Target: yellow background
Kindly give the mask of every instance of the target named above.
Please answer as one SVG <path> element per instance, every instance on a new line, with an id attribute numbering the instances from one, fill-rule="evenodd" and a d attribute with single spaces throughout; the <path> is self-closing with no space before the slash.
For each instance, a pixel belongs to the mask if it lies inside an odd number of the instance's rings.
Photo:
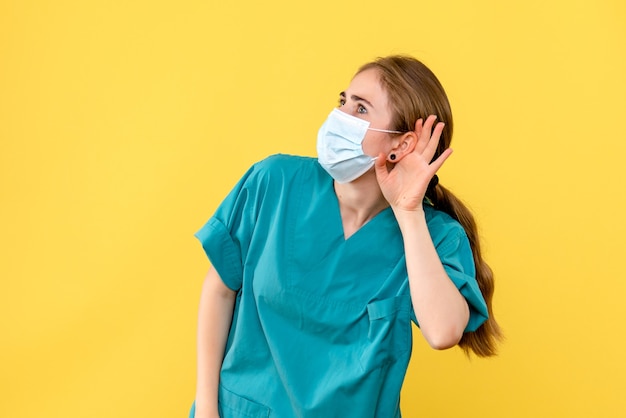
<path id="1" fill-rule="evenodd" d="M 479 219 L 487 257 L 498 276 L 494 310 L 508 337 L 497 359 L 467 361 L 458 349 L 435 353 L 418 337 L 403 393 L 405 417 L 626 417 L 626 372 L 624 324 L 626 313 L 625 189 L 626 7 L 622 0 L 430 1 L 293 1 L 1 0 L 0 5 L 0 282 L 0 417 L 185 417 L 194 394 L 196 309 L 200 286 L 209 264 L 193 236 L 249 165 L 275 152 L 315 155 L 316 132 L 359 64 L 389 53 L 410 53 L 420 58 L 434 70 L 448 91 L 456 119 L 454 154 L 441 171 L 440 180 L 470 204 Z"/>

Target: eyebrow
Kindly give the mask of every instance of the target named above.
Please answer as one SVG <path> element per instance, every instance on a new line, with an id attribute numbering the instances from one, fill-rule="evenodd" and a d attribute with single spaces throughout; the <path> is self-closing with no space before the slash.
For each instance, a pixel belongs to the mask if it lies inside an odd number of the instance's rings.
<path id="1" fill-rule="evenodd" d="M 350 98 L 355 101 L 361 101 L 367 104 L 369 107 L 374 108 L 374 106 L 367 100 L 363 98 L 356 95 L 351 95 Z M 339 93 L 339 96 L 342 98 L 346 98 L 346 96 L 345 91 L 343 91 Z"/>

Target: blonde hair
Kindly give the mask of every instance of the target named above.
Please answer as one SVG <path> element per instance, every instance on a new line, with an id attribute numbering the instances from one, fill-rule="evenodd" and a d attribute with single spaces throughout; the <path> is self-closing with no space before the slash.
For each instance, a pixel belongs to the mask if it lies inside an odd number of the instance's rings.
<path id="1" fill-rule="evenodd" d="M 395 55 L 379 58 L 361 67 L 357 73 L 371 69 L 376 69 L 383 88 L 387 92 L 392 113 L 391 129 L 406 132 L 413 130 L 418 119 L 425 119 L 430 115 L 434 115 L 445 124 L 434 160 L 450 146 L 453 129 L 453 120 L 449 101 L 442 85 L 432 71 L 417 59 L 407 56 Z M 476 268 L 476 279 L 487 305 L 489 317 L 476 331 L 465 333 L 458 344 L 468 355 L 472 352 L 481 357 L 495 356 L 497 349 L 497 343 L 504 336 L 494 317 L 492 306 L 494 287 L 493 272 L 482 257 L 477 227 L 474 217 L 466 206 L 447 189 L 440 184 L 431 183 L 425 195 L 431 201 L 435 208 L 448 214 L 462 225 L 469 239 Z"/>

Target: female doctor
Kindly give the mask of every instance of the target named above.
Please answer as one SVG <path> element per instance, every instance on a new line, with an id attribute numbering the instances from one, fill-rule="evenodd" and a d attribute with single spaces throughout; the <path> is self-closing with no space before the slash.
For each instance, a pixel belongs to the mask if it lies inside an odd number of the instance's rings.
<path id="1" fill-rule="evenodd" d="M 404 56 L 389 56 L 361 66 L 319 131 L 317 141 L 318 159 L 275 154 L 251 167 L 197 235 L 212 265 L 204 281 L 199 310 L 196 400 L 190 416 L 232 418 L 248 417 L 399 418 L 400 391 L 411 353 L 411 321 L 415 322 L 429 345 L 439 350 L 457 345 L 480 356 L 493 356 L 500 331 L 491 311 L 493 288 L 492 272 L 482 258 L 472 215 L 437 179 L 436 172 L 449 157 L 453 123 L 447 96 L 434 74 L 418 60 Z"/>

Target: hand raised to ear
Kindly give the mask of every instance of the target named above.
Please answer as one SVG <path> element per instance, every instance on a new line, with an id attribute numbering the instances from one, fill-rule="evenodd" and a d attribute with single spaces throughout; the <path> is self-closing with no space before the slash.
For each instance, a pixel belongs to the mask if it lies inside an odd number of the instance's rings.
<path id="1" fill-rule="evenodd" d="M 430 115 L 425 122 L 420 118 L 416 123 L 414 131 L 418 138 L 411 150 L 397 159 L 392 166 L 388 168 L 385 156 L 381 153 L 375 161 L 375 171 L 379 185 L 384 196 L 394 211 L 398 210 L 411 211 L 422 209 L 422 204 L 429 182 L 453 151 L 448 147 L 437 159 L 431 162 L 436 152 L 444 125 L 441 121 L 432 129 L 437 116 Z"/>

